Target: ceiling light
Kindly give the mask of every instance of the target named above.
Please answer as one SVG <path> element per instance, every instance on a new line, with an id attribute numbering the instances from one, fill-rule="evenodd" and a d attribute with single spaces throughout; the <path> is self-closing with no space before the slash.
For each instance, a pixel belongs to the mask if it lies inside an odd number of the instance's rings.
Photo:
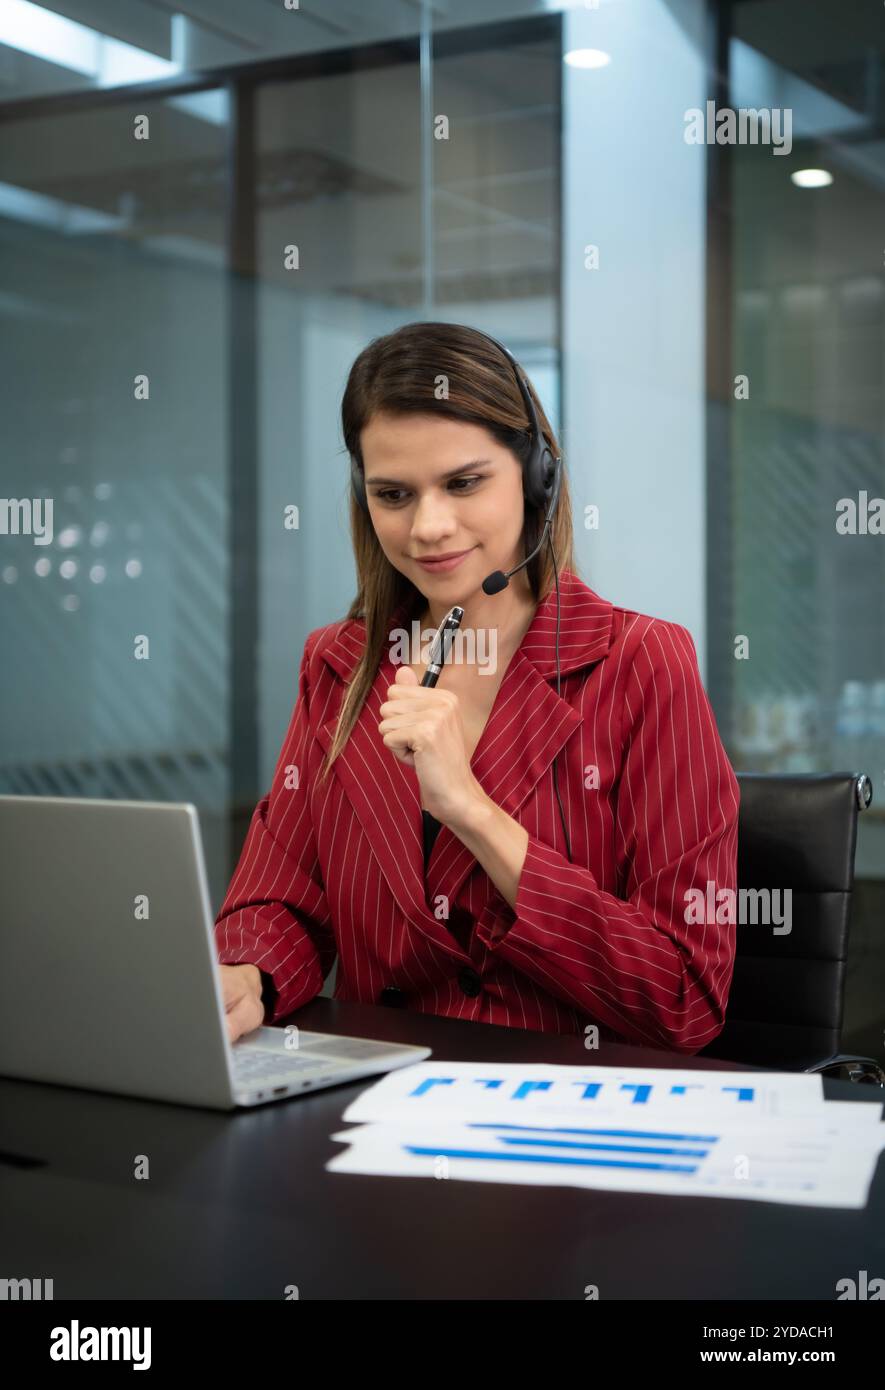
<path id="1" fill-rule="evenodd" d="M 818 168 L 809 168 L 794 171 L 791 175 L 791 181 L 799 188 L 817 188 L 829 186 L 833 183 L 833 176 L 829 171 Z"/>
<path id="2" fill-rule="evenodd" d="M 148 51 L 110 37 L 97 30 L 59 15 L 29 0 L 4 0 L 0 12 L 0 43 L 91 78 L 100 88 L 168 77 L 182 72 L 181 66 Z"/>
<path id="3" fill-rule="evenodd" d="M 564 61 L 570 66 L 583 69 L 597 69 L 607 66 L 611 61 L 611 56 L 603 50 L 588 48 L 570 50 L 564 54 Z"/>

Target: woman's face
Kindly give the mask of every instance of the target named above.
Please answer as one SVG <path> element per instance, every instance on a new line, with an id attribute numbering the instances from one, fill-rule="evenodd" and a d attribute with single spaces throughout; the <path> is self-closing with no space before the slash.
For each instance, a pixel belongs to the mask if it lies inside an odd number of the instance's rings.
<path id="1" fill-rule="evenodd" d="M 429 601 L 447 605 L 468 600 L 492 571 L 511 569 L 522 560 L 521 540 L 524 520 L 524 503 L 521 466 L 515 455 L 481 426 L 428 413 L 399 415 L 377 412 L 360 433 L 369 511 L 380 545 L 390 563 L 413 582 Z M 461 559 L 442 568 L 421 564 L 423 557 L 449 556 L 465 551 Z"/>

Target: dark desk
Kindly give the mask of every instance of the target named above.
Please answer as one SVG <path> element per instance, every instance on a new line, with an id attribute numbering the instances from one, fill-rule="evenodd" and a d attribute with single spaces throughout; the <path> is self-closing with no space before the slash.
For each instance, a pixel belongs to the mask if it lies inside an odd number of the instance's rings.
<path id="1" fill-rule="evenodd" d="M 327 1173 L 323 1165 L 341 1146 L 330 1141 L 346 1106 L 368 1083 L 364 1081 L 252 1110 L 226 1114 L 0 1079 L 0 1125 L 3 1277 L 53 1278 L 55 1298 L 283 1298 L 285 1285 L 297 1284 L 301 1298 L 584 1298 L 585 1285 L 596 1284 L 603 1299 L 769 1299 L 834 1300 L 836 1280 L 864 1271 L 885 1275 L 885 1172 L 881 1161 L 866 1210 L 814 1209 L 755 1202 Z M 319 998 L 292 1018 L 305 1028 L 427 1043 L 438 1058 L 725 1069 L 725 1063 L 616 1045 L 588 1054 L 579 1040 Z M 825 1080 L 826 1096 L 882 1105 L 880 1090 Z M 150 1158 L 150 1181 L 133 1178 L 139 1154 Z"/>

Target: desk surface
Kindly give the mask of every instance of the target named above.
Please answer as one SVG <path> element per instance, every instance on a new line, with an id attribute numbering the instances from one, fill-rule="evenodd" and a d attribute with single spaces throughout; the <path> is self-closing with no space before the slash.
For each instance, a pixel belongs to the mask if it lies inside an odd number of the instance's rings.
<path id="1" fill-rule="evenodd" d="M 225 1114 L 0 1078 L 0 1196 L 3 1212 L 4 1277 L 53 1278 L 55 1298 L 283 1298 L 286 1285 L 297 1285 L 300 1298 L 584 1298 L 585 1285 L 597 1285 L 602 1299 L 834 1299 L 838 1279 L 885 1272 L 885 1160 L 881 1160 L 866 1209 L 854 1211 L 794 1207 L 746 1201 L 326 1173 L 324 1163 L 342 1147 L 330 1140 L 348 1103 L 368 1084 L 366 1080 L 247 1111 Z M 425 1043 L 442 1059 L 587 1063 L 582 1040 L 319 998 L 292 1017 L 302 1028 Z M 598 1064 L 726 1069 L 727 1063 L 623 1046 L 604 1046 L 591 1059 Z M 882 1104 L 878 1088 L 825 1079 L 826 1096 Z M 133 1178 L 139 1154 L 150 1160 L 149 1181 Z"/>

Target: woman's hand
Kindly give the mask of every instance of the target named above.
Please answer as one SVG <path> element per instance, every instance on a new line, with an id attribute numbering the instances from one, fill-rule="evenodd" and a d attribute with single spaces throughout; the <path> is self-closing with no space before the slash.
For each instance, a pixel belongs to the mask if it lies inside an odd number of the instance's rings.
<path id="1" fill-rule="evenodd" d="M 445 689 L 422 687 L 414 670 L 402 665 L 396 674 L 395 684 L 388 687 L 388 698 L 380 707 L 381 719 L 378 726 L 384 742 L 403 763 L 414 767 L 419 781 L 423 807 L 442 823 L 454 828 L 485 795 L 470 767 L 466 751 L 460 701 L 454 693 Z"/>
<path id="2" fill-rule="evenodd" d="M 240 1037 L 262 1025 L 264 1020 L 265 1008 L 262 998 L 262 983 L 260 971 L 254 964 L 219 965 L 228 1039 L 232 1043 Z"/>

